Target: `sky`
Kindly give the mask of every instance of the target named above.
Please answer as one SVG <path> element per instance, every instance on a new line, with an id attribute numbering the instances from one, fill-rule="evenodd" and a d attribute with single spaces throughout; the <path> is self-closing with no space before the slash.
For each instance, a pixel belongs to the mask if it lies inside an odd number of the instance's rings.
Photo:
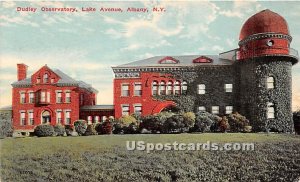
<path id="1" fill-rule="evenodd" d="M 300 2 L 268 1 L 157 1 L 131 1 L 123 2 L 115 1 L 111 2 L 91 1 L 65 1 L 61 2 L 57 1 L 6 2 L 0 1 L 0 107 L 11 105 L 11 83 L 17 80 L 16 63 L 24 63 L 29 66 L 28 71 L 29 76 L 46 64 L 51 68 L 57 68 L 75 79 L 84 81 L 93 85 L 93 87 L 99 90 L 97 104 L 113 104 L 113 73 L 110 67 L 155 56 L 162 55 L 170 56 L 174 55 L 210 55 L 238 48 L 238 37 L 243 23 L 252 15 L 264 9 L 269 9 L 283 16 L 289 24 L 290 33 L 293 38 L 291 47 L 300 51 Z M 300 63 L 293 67 L 293 110 L 300 109 Z M 59 8 L 63 7 L 76 8 L 78 12 L 42 12 L 41 7 L 54 7 Z M 99 12 L 101 7 L 106 8 L 121 8 L 124 12 Z M 128 7 L 141 8 L 148 8 L 148 12 L 126 12 Z M 27 8 L 25 7 L 37 8 L 36 12 L 17 11 L 18 7 Z M 95 7 L 97 12 L 82 12 L 82 8 Z M 152 7 L 162 7 L 166 11 L 158 12 L 153 12 Z"/>

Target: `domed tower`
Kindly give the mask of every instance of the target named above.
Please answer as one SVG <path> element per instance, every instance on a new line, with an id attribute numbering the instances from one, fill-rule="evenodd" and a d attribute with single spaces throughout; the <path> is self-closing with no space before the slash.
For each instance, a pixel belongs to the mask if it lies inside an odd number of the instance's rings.
<path id="1" fill-rule="evenodd" d="M 291 71 L 292 65 L 298 62 L 298 52 L 290 47 L 292 39 L 289 32 L 288 24 L 282 16 L 267 9 L 260 12 L 249 18 L 244 24 L 241 30 L 239 40 L 239 49 L 237 52 L 237 60 L 236 67 L 239 74 L 237 84 L 239 97 L 237 103 L 240 112 L 246 116 L 250 120 L 255 131 L 265 131 L 267 130 L 283 132 L 294 132 L 293 126 L 291 104 L 292 97 L 291 88 Z"/>

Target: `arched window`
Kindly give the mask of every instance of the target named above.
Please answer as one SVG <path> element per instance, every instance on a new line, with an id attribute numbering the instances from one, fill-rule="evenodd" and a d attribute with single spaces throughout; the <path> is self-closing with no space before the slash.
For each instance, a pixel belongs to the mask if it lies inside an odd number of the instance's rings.
<path id="1" fill-rule="evenodd" d="M 176 81 L 174 85 L 174 89 L 175 95 L 180 95 L 180 82 L 178 81 Z"/>
<path id="2" fill-rule="evenodd" d="M 49 78 L 47 73 L 45 73 L 43 77 L 43 83 L 48 83 L 48 80 Z"/>
<path id="3" fill-rule="evenodd" d="M 181 86 L 182 92 L 182 94 L 186 95 L 187 91 L 187 82 L 185 81 L 183 81 Z"/>
<path id="4" fill-rule="evenodd" d="M 274 119 L 275 117 L 275 113 L 274 104 L 270 102 L 269 102 L 267 106 L 267 118 L 270 119 Z"/>
<path id="5" fill-rule="evenodd" d="M 152 84 L 152 95 L 157 95 L 158 93 L 158 82 L 157 81 L 153 81 Z"/>
<path id="6" fill-rule="evenodd" d="M 274 77 L 273 76 L 269 76 L 267 79 L 267 88 L 269 89 L 273 89 L 274 87 Z"/>
<path id="7" fill-rule="evenodd" d="M 97 123 L 99 122 L 99 116 L 94 116 L 94 122 Z"/>
<path id="8" fill-rule="evenodd" d="M 160 95 L 165 95 L 166 93 L 166 85 L 165 81 L 161 81 L 160 84 L 160 89 L 159 87 L 160 91 Z"/>
<path id="9" fill-rule="evenodd" d="M 169 95 L 173 94 L 173 85 L 172 81 L 168 81 L 167 86 L 167 95 Z"/>

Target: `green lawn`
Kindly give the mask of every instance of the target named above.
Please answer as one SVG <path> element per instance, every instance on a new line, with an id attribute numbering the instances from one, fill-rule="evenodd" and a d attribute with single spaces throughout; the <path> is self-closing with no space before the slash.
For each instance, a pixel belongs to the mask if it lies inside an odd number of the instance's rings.
<path id="1" fill-rule="evenodd" d="M 1 148 L 1 181 L 10 181 L 14 182 L 19 181 L 170 181 L 174 180 L 183 181 L 292 181 L 299 177 L 300 180 L 300 136 L 275 134 L 244 134 L 240 133 L 234 134 L 228 133 L 224 134 L 214 133 L 210 134 L 202 134 L 136 135 L 117 135 L 78 137 L 16 138 L 8 138 L 0 140 Z M 148 154 L 146 151 L 126 151 L 126 141 L 137 141 L 139 140 L 155 143 L 173 143 L 174 141 L 188 143 L 204 143 L 208 141 L 220 143 L 231 142 L 255 142 L 255 151 L 155 151 Z"/>

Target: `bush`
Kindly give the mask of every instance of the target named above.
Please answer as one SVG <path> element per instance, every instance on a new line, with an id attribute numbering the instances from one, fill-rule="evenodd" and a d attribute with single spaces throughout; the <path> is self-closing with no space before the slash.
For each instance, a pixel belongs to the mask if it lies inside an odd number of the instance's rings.
<path id="1" fill-rule="evenodd" d="M 128 115 L 124 116 L 123 116 L 116 121 L 116 122 L 121 124 L 122 127 L 126 126 L 127 128 L 130 124 L 135 123 L 136 125 L 137 121 L 136 118 L 132 116 Z"/>
<path id="2" fill-rule="evenodd" d="M 193 127 L 195 123 L 195 119 L 196 119 L 195 113 L 191 112 L 185 112 L 187 113 L 183 113 L 184 121 L 185 125 L 189 127 Z"/>
<path id="3" fill-rule="evenodd" d="M 0 110 L 0 138 L 9 137 L 11 137 L 13 135 L 12 118 L 12 111 L 10 111 Z"/>
<path id="4" fill-rule="evenodd" d="M 250 125 L 249 120 L 244 116 L 236 112 L 232 113 L 227 116 L 230 127 L 230 131 L 233 132 L 251 132 L 252 128 Z"/>
<path id="5" fill-rule="evenodd" d="M 89 124 L 91 125 L 88 125 L 86 130 L 84 134 L 84 136 L 95 135 L 97 135 L 98 134 L 96 130 L 94 125 L 93 124 Z"/>
<path id="6" fill-rule="evenodd" d="M 140 133 L 138 131 L 138 127 L 135 123 L 131 123 L 128 127 L 124 127 L 123 129 L 125 134 L 135 134 Z"/>
<path id="7" fill-rule="evenodd" d="M 52 136 L 55 134 L 54 127 L 50 125 L 38 125 L 34 130 L 34 134 L 39 137 L 43 137 Z"/>
<path id="8" fill-rule="evenodd" d="M 74 122 L 75 131 L 77 132 L 79 136 L 83 135 L 86 131 L 87 127 L 87 122 L 84 120 L 78 120 Z"/>
<path id="9" fill-rule="evenodd" d="M 64 136 L 65 132 L 66 132 L 65 127 L 59 124 L 54 126 L 55 135 L 58 136 Z"/>
<path id="10" fill-rule="evenodd" d="M 111 134 L 112 132 L 112 123 L 108 120 L 103 123 L 96 126 L 96 130 L 98 133 L 99 134 Z"/>
<path id="11" fill-rule="evenodd" d="M 113 132 L 112 130 L 113 134 L 124 134 L 124 129 L 121 125 L 120 123 L 115 123 L 113 126 Z"/>
<path id="12" fill-rule="evenodd" d="M 226 116 L 221 117 L 223 118 L 218 122 L 218 127 L 219 131 L 224 133 L 225 132 L 229 130 L 230 126 L 228 122 L 228 120 Z"/>
<path id="13" fill-rule="evenodd" d="M 185 123 L 186 121 L 183 115 L 179 114 L 172 116 L 165 121 L 163 126 L 164 132 L 165 133 L 179 133 L 183 132 L 188 131 L 189 126 Z"/>
<path id="14" fill-rule="evenodd" d="M 155 116 L 150 115 L 142 118 L 142 122 L 140 124 L 139 129 L 140 131 L 144 129 L 145 129 L 151 132 L 152 133 L 161 133 L 163 129 L 163 121 L 162 123 L 160 119 L 157 115 Z"/>
<path id="15" fill-rule="evenodd" d="M 73 127 L 70 125 L 65 125 L 65 131 L 67 136 L 71 136 L 73 131 L 74 131 Z"/>
<path id="16" fill-rule="evenodd" d="M 210 113 L 206 112 L 198 112 L 196 115 L 195 125 L 193 131 L 208 132 L 213 132 L 217 130 L 217 126 L 218 122 L 222 119 L 220 117 Z"/>

